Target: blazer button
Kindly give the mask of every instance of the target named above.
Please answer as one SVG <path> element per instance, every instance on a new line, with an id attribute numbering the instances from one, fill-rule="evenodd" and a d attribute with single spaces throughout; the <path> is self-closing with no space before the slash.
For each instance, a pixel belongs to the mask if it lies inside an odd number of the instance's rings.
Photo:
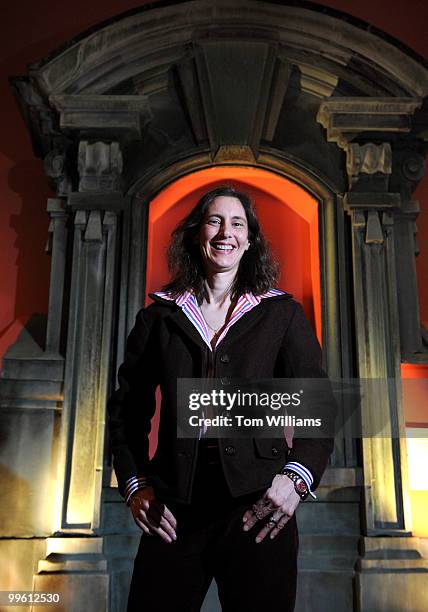
<path id="1" fill-rule="evenodd" d="M 230 379 L 227 377 L 221 377 L 220 381 L 223 386 L 226 386 L 230 384 Z"/>
<path id="2" fill-rule="evenodd" d="M 272 447 L 271 451 L 273 456 L 277 456 L 279 453 L 279 452 L 278 448 L 274 447 Z"/>
<path id="3" fill-rule="evenodd" d="M 225 453 L 230 456 L 232 456 L 236 454 L 236 448 L 234 446 L 230 445 L 230 446 L 225 447 Z"/>
<path id="4" fill-rule="evenodd" d="M 226 354 L 222 354 L 220 358 L 221 363 L 226 364 L 228 364 L 230 361 L 230 359 L 228 355 Z"/>

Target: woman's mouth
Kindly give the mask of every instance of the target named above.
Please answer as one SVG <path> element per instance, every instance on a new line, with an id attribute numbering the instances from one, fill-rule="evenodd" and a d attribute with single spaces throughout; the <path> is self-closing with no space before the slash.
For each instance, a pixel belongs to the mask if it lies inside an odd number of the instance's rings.
<path id="1" fill-rule="evenodd" d="M 230 252 L 235 248 L 233 245 L 218 243 L 210 243 L 212 248 L 217 251 L 225 253 L 229 253 Z"/>

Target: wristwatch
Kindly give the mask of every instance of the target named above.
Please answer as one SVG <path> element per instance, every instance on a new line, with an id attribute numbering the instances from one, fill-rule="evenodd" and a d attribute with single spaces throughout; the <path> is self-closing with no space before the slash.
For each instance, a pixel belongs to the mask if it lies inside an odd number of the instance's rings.
<path id="1" fill-rule="evenodd" d="M 298 494 L 302 501 L 306 499 L 309 495 L 309 491 L 307 486 L 304 480 L 297 473 L 290 470 L 284 467 L 278 474 L 285 475 L 293 481 L 295 490 L 297 494 Z"/>

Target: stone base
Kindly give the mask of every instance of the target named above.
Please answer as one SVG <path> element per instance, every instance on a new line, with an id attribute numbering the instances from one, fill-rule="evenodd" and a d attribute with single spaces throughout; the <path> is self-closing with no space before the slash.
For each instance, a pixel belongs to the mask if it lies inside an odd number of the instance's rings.
<path id="1" fill-rule="evenodd" d="M 428 560 L 423 557 L 419 549 L 419 539 L 415 537 L 365 537 L 363 541 L 363 555 L 358 564 L 358 571 L 356 577 L 356 586 L 357 608 L 358 612 L 426 612 L 428 608 Z"/>
<path id="2" fill-rule="evenodd" d="M 356 583 L 357 597 L 359 601 L 358 612 L 426 612 L 428 608 L 428 573 L 417 573 L 409 569 L 408 571 L 396 572 L 383 572 L 363 573 L 357 576 Z"/>
<path id="3" fill-rule="evenodd" d="M 37 570 L 37 566 L 39 559 L 45 554 L 45 538 L 25 538 L 21 539 L 15 538 L 0 538 L 0 591 L 11 591 L 16 590 L 31 591 L 33 587 L 33 577 Z M 19 609 L 24 612 L 25 608 L 21 606 Z"/>
<path id="4" fill-rule="evenodd" d="M 109 578 L 107 574 L 84 572 L 86 573 L 60 573 L 42 574 L 35 576 L 34 583 L 34 590 L 37 591 L 60 594 L 60 603 L 55 605 L 39 605 L 35 608 L 35 612 L 68 612 L 106 612 L 108 608 Z"/>

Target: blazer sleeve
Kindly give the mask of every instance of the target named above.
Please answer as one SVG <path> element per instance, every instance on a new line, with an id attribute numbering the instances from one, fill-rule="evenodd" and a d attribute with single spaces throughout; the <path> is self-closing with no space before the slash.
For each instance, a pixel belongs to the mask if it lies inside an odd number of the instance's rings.
<path id="1" fill-rule="evenodd" d="M 322 355 L 320 346 L 300 304 L 296 303 L 296 307 L 284 337 L 280 353 L 282 363 L 281 371 L 290 373 L 292 378 L 307 379 L 313 378 L 325 379 L 325 383 L 317 383 L 314 387 L 322 392 L 311 391 L 308 385 L 305 401 L 309 401 L 309 404 L 305 404 L 305 416 L 322 417 L 322 427 L 319 437 L 307 438 L 294 437 L 293 445 L 286 462 L 297 462 L 309 469 L 314 479 L 311 489 L 315 490 L 318 486 L 334 447 L 334 425 L 337 409 L 336 404 L 326 372 L 322 369 Z"/>
<path id="2" fill-rule="evenodd" d="M 125 485 L 127 480 L 132 477 L 139 476 L 150 477 L 149 458 L 149 441 L 148 437 L 151 427 L 151 420 L 156 408 L 156 399 L 155 392 L 159 382 L 158 356 L 155 335 L 156 321 L 149 309 L 143 309 L 137 315 L 135 324 L 126 342 L 125 359 L 118 372 L 119 387 L 112 395 L 107 403 L 108 429 L 111 449 L 113 456 L 113 465 L 118 480 L 119 492 L 125 497 Z"/>

